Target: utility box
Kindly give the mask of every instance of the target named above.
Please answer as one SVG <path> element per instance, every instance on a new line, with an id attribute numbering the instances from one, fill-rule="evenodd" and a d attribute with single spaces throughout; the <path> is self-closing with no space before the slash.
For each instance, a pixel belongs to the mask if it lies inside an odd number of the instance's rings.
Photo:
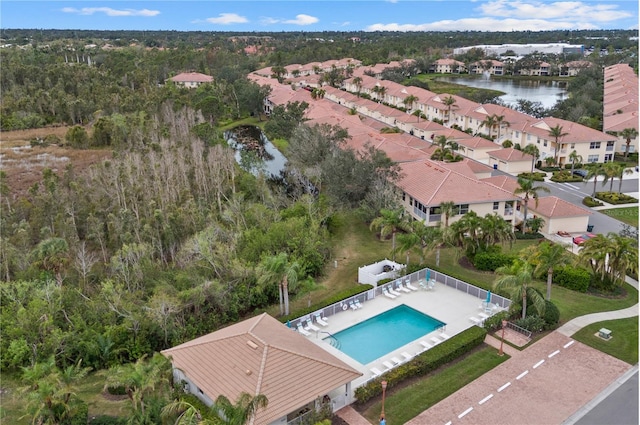
<path id="1" fill-rule="evenodd" d="M 605 328 L 601 328 L 599 331 L 599 336 L 604 339 L 610 339 L 611 337 L 611 330 Z"/>

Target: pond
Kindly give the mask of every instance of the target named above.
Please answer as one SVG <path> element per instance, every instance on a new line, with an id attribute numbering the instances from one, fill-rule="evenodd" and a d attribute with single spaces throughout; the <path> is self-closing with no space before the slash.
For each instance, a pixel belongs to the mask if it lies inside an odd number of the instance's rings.
<path id="1" fill-rule="evenodd" d="M 557 101 L 565 100 L 566 94 L 567 82 L 561 81 L 532 80 L 510 79 L 497 79 L 486 76 L 477 78 L 453 77 L 438 77 L 437 80 L 483 89 L 497 90 L 505 93 L 505 95 L 498 97 L 506 104 L 511 105 L 515 105 L 518 99 L 524 99 L 534 102 L 540 102 L 544 108 L 548 109 L 554 106 Z"/>
<path id="2" fill-rule="evenodd" d="M 239 126 L 233 129 L 224 132 L 224 138 L 230 147 L 234 148 L 236 161 L 242 168 L 256 176 L 262 173 L 271 181 L 284 186 L 288 194 L 310 193 L 318 196 L 318 189 L 300 173 L 288 165 L 288 160 L 265 135 L 259 127 L 253 126 Z"/>

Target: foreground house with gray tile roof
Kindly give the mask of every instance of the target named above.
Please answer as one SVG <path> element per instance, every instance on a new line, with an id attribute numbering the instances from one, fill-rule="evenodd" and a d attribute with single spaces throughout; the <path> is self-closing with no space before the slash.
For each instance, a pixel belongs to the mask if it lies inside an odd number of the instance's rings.
<path id="1" fill-rule="evenodd" d="M 320 347 L 265 313 L 230 326 L 166 350 L 161 353 L 171 359 L 176 382 L 183 382 L 187 391 L 195 395 L 205 403 L 210 406 L 218 396 L 223 395 L 233 402 L 244 392 L 251 395 L 264 394 L 268 400 L 268 406 L 264 409 L 259 409 L 250 423 L 256 425 L 285 424 L 311 409 L 316 409 L 325 401 L 342 407 L 344 401 L 335 399 L 341 394 L 351 394 L 351 382 L 362 374 Z"/>

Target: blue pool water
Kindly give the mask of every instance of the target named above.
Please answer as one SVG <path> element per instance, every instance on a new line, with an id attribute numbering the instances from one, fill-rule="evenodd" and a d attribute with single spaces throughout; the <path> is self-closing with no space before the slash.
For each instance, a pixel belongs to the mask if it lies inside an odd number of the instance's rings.
<path id="1" fill-rule="evenodd" d="M 444 325 L 444 323 L 403 304 L 344 330 L 333 335 L 338 342 L 337 348 L 361 364 L 366 364 L 387 354 L 435 330 Z"/>

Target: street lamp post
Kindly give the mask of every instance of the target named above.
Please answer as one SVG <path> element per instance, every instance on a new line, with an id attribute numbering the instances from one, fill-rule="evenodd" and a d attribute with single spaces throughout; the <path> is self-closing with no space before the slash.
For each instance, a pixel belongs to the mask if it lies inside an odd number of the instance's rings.
<path id="1" fill-rule="evenodd" d="M 507 322 L 506 320 L 502 320 L 502 334 L 500 347 L 498 355 L 502 357 L 504 353 L 503 350 L 504 337 L 505 329 Z"/>
<path id="2" fill-rule="evenodd" d="M 387 382 L 386 380 L 381 382 L 382 390 L 382 400 L 381 417 L 380 421 L 381 425 L 386 424 L 385 413 L 385 395 L 387 386 Z"/>

